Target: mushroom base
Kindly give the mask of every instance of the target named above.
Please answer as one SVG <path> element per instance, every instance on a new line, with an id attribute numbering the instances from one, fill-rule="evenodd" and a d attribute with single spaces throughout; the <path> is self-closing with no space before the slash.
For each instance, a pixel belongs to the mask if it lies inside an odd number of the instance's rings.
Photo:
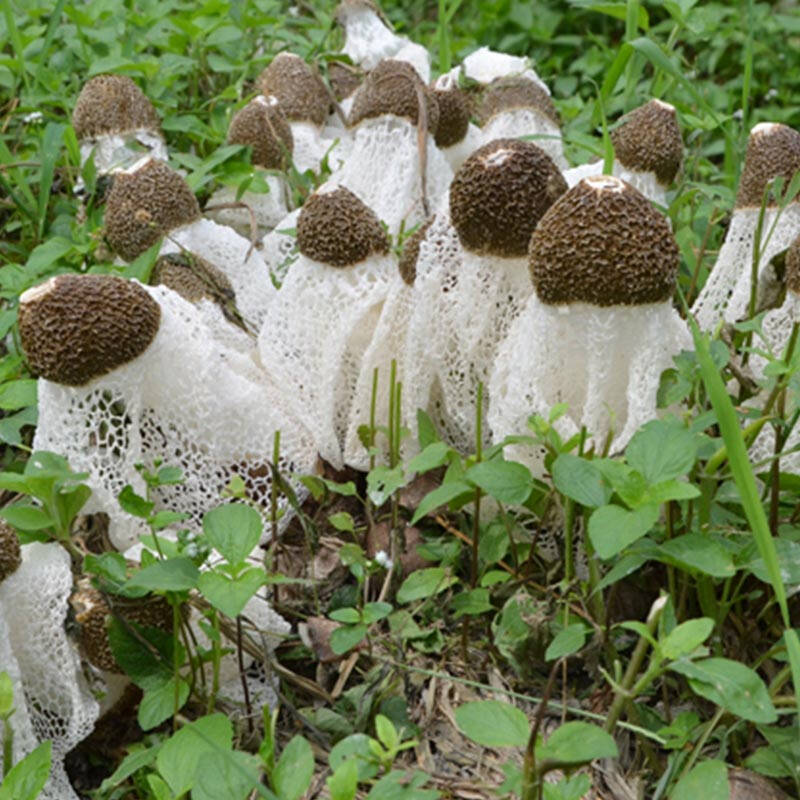
<path id="1" fill-rule="evenodd" d="M 258 235 L 263 236 L 271 232 L 280 221 L 288 214 L 287 201 L 287 187 L 284 180 L 276 175 L 265 175 L 269 191 L 265 193 L 246 191 L 237 199 L 237 187 L 225 186 L 216 191 L 209 200 L 208 206 L 231 204 L 239 202 L 247 204 L 252 211 Z M 218 224 L 231 227 L 239 234 L 249 240 L 252 233 L 250 212 L 245 208 L 225 208 L 206 211 L 206 216 Z"/>

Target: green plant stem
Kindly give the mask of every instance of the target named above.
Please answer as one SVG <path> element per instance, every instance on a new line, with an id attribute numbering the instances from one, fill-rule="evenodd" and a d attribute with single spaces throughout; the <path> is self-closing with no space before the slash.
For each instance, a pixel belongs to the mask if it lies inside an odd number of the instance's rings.
<path id="1" fill-rule="evenodd" d="M 701 753 L 711 734 L 725 713 L 724 708 L 718 708 L 714 716 L 706 725 L 701 735 L 697 741 L 691 753 L 684 764 L 679 780 L 691 770 Z"/>
<path id="2" fill-rule="evenodd" d="M 174 684 L 173 707 L 173 732 L 177 731 L 178 723 L 178 714 L 180 706 L 180 654 L 178 644 L 179 632 L 181 624 L 180 605 L 174 596 L 172 599 L 173 623 L 173 678 Z"/>
<path id="3" fill-rule="evenodd" d="M 236 636 L 237 658 L 239 671 L 243 692 L 245 708 L 245 712 L 248 723 L 248 731 L 252 734 L 254 731 L 254 727 L 252 709 L 249 687 L 247 681 L 244 664 L 242 640 L 242 631 L 241 616 L 237 614 L 236 621 Z"/>
<path id="4" fill-rule="evenodd" d="M 2 764 L 4 777 L 13 766 L 14 736 L 14 731 L 10 723 L 10 717 L 13 713 L 13 709 L 8 715 L 3 718 L 3 741 L 2 750 L 3 760 Z"/>
<path id="5" fill-rule="evenodd" d="M 480 523 L 480 511 L 482 492 L 480 488 L 476 487 L 475 491 L 473 521 L 473 527 L 471 561 L 471 587 L 476 588 L 478 580 Z M 482 459 L 482 417 L 483 383 L 479 381 L 477 391 L 476 430 L 476 463 L 480 463 Z"/>
<path id="6" fill-rule="evenodd" d="M 612 732 L 627 702 L 632 699 L 646 687 L 645 679 L 649 677 L 650 670 L 637 684 L 636 680 L 650 644 L 647 638 L 641 636 L 637 643 L 619 688 L 616 692 L 604 728 L 608 733 Z M 651 635 L 655 632 L 666 602 L 666 597 L 662 596 L 653 603 L 647 621 L 647 628 Z"/>

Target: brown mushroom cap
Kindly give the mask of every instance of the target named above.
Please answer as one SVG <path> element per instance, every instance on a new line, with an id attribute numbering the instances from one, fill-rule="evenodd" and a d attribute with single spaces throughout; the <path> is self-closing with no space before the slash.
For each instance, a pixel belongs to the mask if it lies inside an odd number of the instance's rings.
<path id="1" fill-rule="evenodd" d="M 235 292 L 227 276 L 215 266 L 199 256 L 189 253 L 174 253 L 160 256 L 153 269 L 150 282 L 154 285 L 161 284 L 171 289 L 190 302 L 197 303 L 204 299 L 217 300 L 222 296 L 232 300 L 235 296 Z"/>
<path id="2" fill-rule="evenodd" d="M 4 520 L 0 519 L 0 583 L 14 573 L 21 563 L 21 550 L 19 540 L 16 531 L 9 523 Z"/>
<path id="3" fill-rule="evenodd" d="M 619 178 L 603 175 L 586 178 L 561 197 L 546 213 L 531 237 L 529 254 L 531 275 L 539 299 L 546 304 L 587 303 L 595 306 L 634 305 L 668 301 L 674 292 L 679 262 L 679 251 L 668 222 L 641 193 Z"/>
<path id="4" fill-rule="evenodd" d="M 767 183 L 778 177 L 784 177 L 784 191 L 796 171 L 800 170 L 800 133 L 785 125 L 778 123 L 760 123 L 752 129 L 748 142 L 743 170 L 740 178 L 735 207 L 761 207 Z M 775 205 L 775 197 L 770 197 L 767 205 Z"/>
<path id="5" fill-rule="evenodd" d="M 384 59 L 369 74 L 355 95 L 347 124 L 352 127 L 363 120 L 389 114 L 408 119 L 414 124 L 418 123 L 420 106 L 419 97 L 420 91 L 425 101 L 428 130 L 433 133 L 437 130 L 439 119 L 439 108 L 434 94 L 423 82 L 414 68 L 407 62 L 390 59 Z"/>
<path id="6" fill-rule="evenodd" d="M 194 195 L 184 179 L 161 160 L 151 159 L 133 172 L 121 172 L 116 175 L 107 197 L 105 216 L 106 236 L 113 249 L 125 260 L 132 261 L 169 231 L 194 221 L 200 216 L 200 208 Z"/>
<path id="7" fill-rule="evenodd" d="M 622 124 L 611 132 L 611 136 L 616 158 L 623 166 L 630 170 L 654 173 L 659 183 L 666 186 L 672 183 L 682 163 L 683 155 L 683 147 L 680 129 L 674 107 L 669 104 L 654 99 L 623 117 Z"/>
<path id="8" fill-rule="evenodd" d="M 532 108 L 542 113 L 558 126 L 560 125 L 559 115 L 549 94 L 539 83 L 522 75 L 495 78 L 490 82 L 480 94 L 477 102 L 476 115 L 481 126 L 485 125 L 494 115 L 507 111 L 523 108 Z"/>
<path id="9" fill-rule="evenodd" d="M 76 611 L 75 619 L 80 624 L 80 643 L 88 661 L 96 668 L 119 674 L 125 674 L 113 655 L 108 638 L 108 626 L 114 614 L 129 624 L 155 628 L 171 632 L 173 623 L 173 611 L 166 599 L 160 596 L 151 596 L 140 599 L 115 598 L 113 612 L 102 593 L 93 587 L 85 577 L 78 581 L 78 589 L 70 598 L 70 603 Z"/>
<path id="10" fill-rule="evenodd" d="M 293 138 L 290 126 L 277 100 L 270 101 L 262 97 L 256 97 L 234 115 L 229 128 L 227 141 L 231 144 L 240 144 L 252 147 L 252 164 L 268 169 L 283 169 L 286 164 L 286 155 L 293 152 Z"/>
<path id="11" fill-rule="evenodd" d="M 359 67 L 339 61 L 331 61 L 328 65 L 328 74 L 331 87 L 337 100 L 341 101 L 351 96 L 360 86 L 364 79 L 364 72 Z"/>
<path id="12" fill-rule="evenodd" d="M 800 236 L 797 236 L 791 244 L 787 251 L 785 261 L 785 275 L 786 289 L 800 295 Z"/>
<path id="13" fill-rule="evenodd" d="M 291 53 L 283 52 L 277 55 L 267 68 L 263 70 L 258 80 L 262 94 L 276 97 L 287 119 L 293 121 L 310 121 L 317 125 L 323 125 L 330 109 L 330 99 L 326 87 L 319 77 L 303 59 Z"/>
<path id="14" fill-rule="evenodd" d="M 509 257 L 519 257 L 526 255 L 531 235 L 545 212 L 567 188 L 567 184 L 551 158 L 540 148 L 531 142 L 514 139 L 497 139 L 477 149 L 461 166 L 454 177 L 450 187 L 450 217 L 463 247 L 471 252 Z"/>
<path id="15" fill-rule="evenodd" d="M 429 228 L 435 217 L 432 216 L 419 226 L 417 230 L 408 238 L 404 242 L 403 249 L 398 262 L 398 268 L 403 281 L 408 285 L 413 285 L 416 277 L 416 268 L 420 246 Z"/>
<path id="16" fill-rule="evenodd" d="M 449 89 L 432 89 L 439 109 L 439 119 L 435 134 L 435 143 L 442 148 L 447 148 L 463 140 L 467 133 L 470 119 L 469 101 L 465 92 L 455 86 Z"/>
<path id="17" fill-rule="evenodd" d="M 332 191 L 312 194 L 303 206 L 297 222 L 297 241 L 300 252 L 305 256 L 315 261 L 336 267 L 343 267 L 355 264 L 374 254 L 386 254 L 389 250 L 389 243 L 385 232 L 376 214 L 348 189 L 341 187 Z"/>
<path id="18" fill-rule="evenodd" d="M 79 140 L 112 133 L 124 133 L 144 129 L 156 132 L 160 130 L 160 121 L 150 101 L 129 76 L 106 74 L 93 77 L 84 85 L 77 99 L 72 116 L 72 125 Z"/>
<path id="19" fill-rule="evenodd" d="M 145 351 L 157 333 L 160 321 L 160 306 L 140 285 L 116 276 L 63 274 L 25 292 L 20 298 L 19 315 L 19 331 L 31 370 L 37 375 L 56 383 L 72 386 L 80 386 L 134 359 Z"/>

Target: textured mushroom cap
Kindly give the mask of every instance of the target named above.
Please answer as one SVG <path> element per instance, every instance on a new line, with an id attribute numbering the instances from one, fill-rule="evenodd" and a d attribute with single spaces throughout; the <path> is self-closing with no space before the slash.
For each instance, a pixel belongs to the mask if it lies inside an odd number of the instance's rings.
<path id="1" fill-rule="evenodd" d="M 159 257 L 153 269 L 150 280 L 153 285 L 161 284 L 171 289 L 190 302 L 195 303 L 205 299 L 217 300 L 223 298 L 230 300 L 235 297 L 235 292 L 227 276 L 211 263 L 191 253 L 173 253 Z"/>
<path id="2" fill-rule="evenodd" d="M 787 251 L 785 261 L 785 275 L 786 289 L 800 295 L 800 235 L 792 243 Z"/>
<path id="3" fill-rule="evenodd" d="M 196 220 L 200 215 L 200 208 L 194 195 L 184 179 L 161 160 L 150 159 L 145 164 L 131 172 L 121 172 L 116 175 L 107 197 L 105 216 L 106 236 L 113 249 L 125 260 L 132 261 L 170 230 Z"/>
<path id="4" fill-rule="evenodd" d="M 398 268 L 403 281 L 408 285 L 413 285 L 416 277 L 416 269 L 420 246 L 434 218 L 433 216 L 419 226 L 419 227 L 409 238 L 405 240 L 402 252 L 399 259 Z"/>
<path id="5" fill-rule="evenodd" d="M 83 87 L 77 99 L 72 116 L 72 125 L 79 140 L 111 133 L 122 133 L 144 129 L 154 131 L 160 131 L 160 121 L 150 101 L 128 76 L 106 74 L 93 77 Z"/>
<path id="6" fill-rule="evenodd" d="M 406 118 L 416 125 L 419 118 L 419 90 L 425 99 L 428 131 L 434 132 L 438 129 L 439 111 L 438 104 L 434 95 L 423 82 L 414 68 L 407 62 L 385 58 L 378 66 L 369 73 L 354 98 L 347 125 L 353 126 L 366 119 L 388 114 Z"/>
<path id="7" fill-rule="evenodd" d="M 291 53 L 283 52 L 277 55 L 267 68 L 263 70 L 258 80 L 262 93 L 276 97 L 287 119 L 299 121 L 310 121 L 317 125 L 322 125 L 326 120 L 330 106 L 330 100 L 326 87 L 319 77 L 303 59 Z"/>
<path id="8" fill-rule="evenodd" d="M 630 170 L 654 173 L 659 183 L 666 186 L 672 183 L 680 168 L 683 157 L 683 147 L 680 129 L 674 107 L 669 104 L 654 99 L 623 117 L 622 124 L 610 133 L 617 160 L 625 167 Z"/>
<path id="9" fill-rule="evenodd" d="M 532 108 L 538 110 L 556 124 L 560 125 L 559 115 L 549 94 L 536 82 L 524 76 L 498 77 L 487 85 L 478 98 L 476 110 L 476 115 L 481 126 L 485 125 L 493 116 L 503 112 L 521 108 Z"/>
<path id="10" fill-rule="evenodd" d="M 90 585 L 87 579 L 83 577 L 78 584 L 78 590 L 70 597 L 70 603 L 76 611 L 75 619 L 80 624 L 80 642 L 88 661 L 96 668 L 119 674 L 124 674 L 113 654 L 108 639 L 108 626 L 113 616 L 117 615 L 127 623 L 170 631 L 173 623 L 173 613 L 171 607 L 165 598 L 158 596 L 132 600 L 124 598 L 115 598 L 113 612 L 102 593 Z"/>
<path id="11" fill-rule="evenodd" d="M 507 257 L 524 256 L 527 252 L 531 235 L 545 212 L 567 188 L 566 182 L 552 160 L 541 148 L 530 142 L 514 139 L 497 139 L 477 149 L 461 166 L 454 177 L 450 187 L 450 213 L 452 223 L 464 248 L 473 252 Z"/>
<path id="12" fill-rule="evenodd" d="M 328 73 L 331 87 L 337 100 L 341 101 L 349 97 L 357 90 L 364 80 L 364 72 L 359 67 L 339 61 L 331 61 L 328 65 Z"/>
<path id="13" fill-rule="evenodd" d="M 743 170 L 740 178 L 735 207 L 760 207 L 763 199 L 765 188 L 770 181 L 778 177 L 784 177 L 784 191 L 796 171 L 800 170 L 800 133 L 785 125 L 778 123 L 760 123 L 753 128 L 749 137 Z M 770 197 L 767 205 L 775 205 L 775 198 Z"/>
<path id="14" fill-rule="evenodd" d="M 252 164 L 268 169 L 281 169 L 285 166 L 287 153 L 291 155 L 293 148 L 293 136 L 289 125 L 281 107 L 275 98 L 269 99 L 259 96 L 238 111 L 232 119 L 228 132 L 228 143 L 252 146 Z"/>
<path id="15" fill-rule="evenodd" d="M 14 573 L 21 563 L 21 550 L 19 540 L 16 532 L 12 526 L 4 520 L 0 519 L 0 582 Z"/>
<path id="16" fill-rule="evenodd" d="M 651 303 L 667 301 L 674 292 L 679 261 L 679 251 L 668 222 L 641 193 L 619 178 L 605 175 L 586 178 L 561 197 L 542 218 L 530 241 L 530 271 L 537 294 L 543 303 L 558 304 L 582 302 L 602 307 Z"/>
<path id="17" fill-rule="evenodd" d="M 435 141 L 438 147 L 445 148 L 454 145 L 463 140 L 467 133 L 470 119 L 469 101 L 466 94 L 460 88 L 454 87 L 449 89 L 433 89 L 433 94 L 437 102 L 439 113 L 439 119 L 435 134 Z"/>
<path id="18" fill-rule="evenodd" d="M 386 234 L 374 212 L 348 189 L 341 187 L 332 191 L 313 194 L 305 203 L 297 220 L 297 241 L 300 252 L 312 260 L 336 267 L 343 267 L 355 264 L 374 254 L 387 254 L 390 247 Z"/>
<path id="19" fill-rule="evenodd" d="M 50 381 L 71 386 L 80 386 L 134 359 L 146 350 L 155 336 L 160 322 L 160 307 L 140 285 L 116 276 L 63 274 L 25 292 L 20 298 L 19 315 L 19 328 L 22 344 L 33 372 Z"/>

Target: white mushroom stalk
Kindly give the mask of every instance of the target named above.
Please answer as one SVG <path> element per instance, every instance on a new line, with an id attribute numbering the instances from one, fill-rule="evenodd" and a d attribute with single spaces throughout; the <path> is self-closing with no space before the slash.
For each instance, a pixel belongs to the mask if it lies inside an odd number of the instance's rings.
<path id="1" fill-rule="evenodd" d="M 611 138 L 615 153 L 612 174 L 629 183 L 651 201 L 663 207 L 668 207 L 667 191 L 681 168 L 683 157 L 682 137 L 674 107 L 655 98 L 624 116 L 620 125 L 611 132 Z M 598 161 L 565 170 L 564 176 L 570 188 L 586 177 L 603 174 L 603 160 Z"/>
<path id="2" fill-rule="evenodd" d="M 0 575 L 0 667 L 10 674 L 13 686 L 15 712 L 10 721 L 14 736 L 14 756 L 16 762 L 43 741 L 51 741 L 51 773 L 41 797 L 45 800 L 77 800 L 64 767 L 64 757 L 91 732 L 98 716 L 99 707 L 83 676 L 79 657 L 65 630 L 69 598 L 73 583 L 69 554 L 58 544 L 35 542 L 21 547 L 21 562 L 9 576 Z"/>
<path id="3" fill-rule="evenodd" d="M 235 302 L 242 317 L 252 331 L 259 329 L 270 297 L 275 293 L 265 262 L 249 241 L 230 228 L 202 217 L 194 194 L 181 176 L 162 162 L 149 159 L 130 170 L 116 174 L 107 199 L 105 217 L 107 239 L 115 251 L 126 261 L 131 261 L 162 238 L 160 255 L 177 254 L 197 256 L 215 267 L 226 276 L 235 293 Z"/>
<path id="4" fill-rule="evenodd" d="M 691 309 L 702 330 L 713 330 L 721 320 L 732 323 L 748 316 L 753 291 L 752 274 L 756 273 L 755 308 L 760 307 L 762 299 L 769 293 L 777 282 L 771 260 L 785 250 L 800 232 L 800 203 L 797 198 L 783 207 L 770 190 L 762 215 L 762 207 L 769 184 L 778 177 L 782 177 L 784 193 L 793 177 L 800 168 L 800 133 L 780 123 L 760 123 L 753 128 L 749 138 L 745 162 L 729 227 L 712 272 Z M 757 260 L 755 254 L 759 224 L 761 228 Z"/>
<path id="5" fill-rule="evenodd" d="M 393 59 L 409 63 L 416 71 L 422 80 L 427 83 L 430 78 L 430 56 L 426 48 L 394 33 L 387 25 L 375 2 L 371 0 L 343 0 L 336 10 L 336 18 L 344 29 L 345 41 L 342 52 L 355 63 L 367 70 L 373 70 L 383 59 Z"/>
<path id="6" fill-rule="evenodd" d="M 297 241 L 300 251 L 270 309 L 257 342 L 263 367 L 282 388 L 295 416 L 304 421 L 314 435 L 321 456 L 338 469 L 343 465 L 342 449 L 362 356 L 369 344 L 396 269 L 396 259 L 390 254 L 387 237 L 376 215 L 348 189 L 338 188 L 315 193 L 305 203 L 297 221 Z"/>
<path id="7" fill-rule="evenodd" d="M 260 75 L 258 81 L 262 95 L 276 98 L 281 109 L 289 122 L 294 143 L 292 158 L 295 168 L 300 172 L 311 171 L 319 174 L 322 160 L 327 156 L 329 165 L 334 169 L 339 167 L 349 148 L 347 132 L 343 127 L 335 130 L 326 129 L 331 103 L 331 98 L 325 85 L 317 73 L 300 57 L 283 51 L 275 57 L 271 63 Z"/>
<path id="8" fill-rule="evenodd" d="M 189 525 L 198 526 L 204 513 L 219 503 L 222 491 L 237 474 L 244 482 L 248 494 L 269 520 L 274 435 L 280 430 L 281 451 L 278 469 L 288 479 L 314 470 L 316 451 L 309 431 L 290 414 L 278 389 L 247 355 L 226 346 L 212 336 L 197 308 L 166 287 L 146 287 L 108 275 L 60 275 L 22 295 L 19 320 L 22 343 L 33 371 L 39 375 L 39 422 L 33 447 L 62 453 L 76 470 L 89 473 L 87 482 L 93 491 L 87 511 L 104 511 L 111 519 L 112 544 L 122 551 L 136 542 L 143 529 L 140 521 L 123 512 L 117 501 L 118 494 L 128 483 L 142 495 L 146 487 L 136 465 L 152 466 L 156 460 L 182 469 L 184 482 L 157 490 L 156 506 L 189 514 Z M 280 498 L 280 510 L 286 509 L 286 498 Z"/>
<path id="9" fill-rule="evenodd" d="M 496 348 L 533 289 L 526 261 L 529 240 L 543 214 L 567 187 L 551 158 L 534 143 L 504 138 L 483 146 L 466 160 L 453 179 L 448 197 L 419 245 L 411 315 L 404 358 L 404 412 L 409 422 L 419 407 L 429 410 L 445 441 L 466 453 L 475 449 L 477 388 L 480 381 L 486 389 Z M 487 443 L 491 439 L 485 425 Z"/>
<path id="10" fill-rule="evenodd" d="M 530 433 L 525 421 L 535 413 L 547 418 L 554 405 L 567 403 L 567 412 L 554 425 L 567 438 L 585 427 L 588 433 L 587 445 L 602 453 L 609 441 L 611 452 L 620 452 L 640 425 L 656 416 L 656 398 L 661 372 L 672 364 L 672 357 L 692 345 L 688 329 L 671 304 L 680 256 L 667 220 L 635 189 L 614 176 L 588 177 L 560 198 L 543 217 L 530 241 L 530 268 L 535 290 L 498 350 L 489 388 L 489 423 L 497 442 L 509 435 Z M 530 447 L 508 447 L 509 456 L 528 464 L 536 474 L 543 474 L 543 454 Z"/>
<path id="11" fill-rule="evenodd" d="M 166 146 L 160 130 L 160 121 L 151 103 L 138 87 L 129 77 L 120 75 L 100 75 L 88 80 L 79 94 L 72 116 L 72 124 L 80 144 L 81 166 L 93 155 L 96 171 L 101 175 L 130 167 L 146 154 L 158 159 L 166 161 L 168 157 Z"/>
<path id="12" fill-rule="evenodd" d="M 226 186 L 217 190 L 209 200 L 206 215 L 218 223 L 229 226 L 248 239 L 252 234 L 252 221 L 254 217 L 259 234 L 263 235 L 271 231 L 289 211 L 287 202 L 288 188 L 283 177 L 273 173 L 285 169 L 293 151 L 293 141 L 292 131 L 275 97 L 258 96 L 233 116 L 228 132 L 227 143 L 251 146 L 253 168 L 266 185 L 268 192 L 246 191 L 238 198 L 236 186 Z M 236 207 L 239 202 L 246 204 L 249 208 Z"/>
<path id="13" fill-rule="evenodd" d="M 360 198 L 388 227 L 391 234 L 397 234 L 402 226 L 408 230 L 425 220 L 447 190 L 453 171 L 436 145 L 431 133 L 437 130 L 439 114 L 436 100 L 411 67 L 402 61 L 383 61 L 371 72 L 355 96 L 349 119 L 353 139 L 352 148 L 343 166 L 332 174 L 324 188 L 344 186 Z M 427 120 L 428 135 L 417 128 L 422 106 Z M 425 156 L 421 155 L 423 140 Z"/>

